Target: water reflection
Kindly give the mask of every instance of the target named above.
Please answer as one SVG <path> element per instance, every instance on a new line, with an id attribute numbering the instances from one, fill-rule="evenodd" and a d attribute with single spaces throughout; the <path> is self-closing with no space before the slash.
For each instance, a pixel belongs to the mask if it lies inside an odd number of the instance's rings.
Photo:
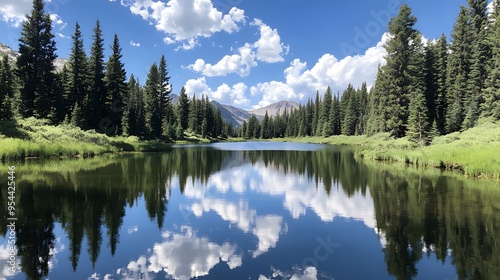
<path id="1" fill-rule="evenodd" d="M 273 146 L 258 152 L 240 144 L 227 150 L 211 146 L 173 149 L 169 154 L 136 154 L 81 160 L 42 163 L 17 166 L 16 216 L 17 256 L 21 264 L 17 273 L 9 272 L 4 265 L 0 278 L 10 277 L 34 279 L 68 277 L 99 279 L 153 279 L 158 278 L 187 279 L 194 277 L 213 279 L 269 279 L 388 278 L 392 275 L 399 279 L 447 277 L 493 279 L 500 276 L 500 187 L 498 183 L 466 181 L 438 173 L 357 162 L 350 148 L 313 149 L 278 151 Z M 314 256 L 318 245 L 318 237 L 330 237 L 341 245 L 323 259 Z M 7 174 L 1 174 L 0 214 L 6 218 Z M 5 239 L 0 239 L 0 269 L 9 257 Z M 0 222 L 0 234 L 6 238 L 7 226 Z M 150 222 L 139 219 L 142 208 Z"/>

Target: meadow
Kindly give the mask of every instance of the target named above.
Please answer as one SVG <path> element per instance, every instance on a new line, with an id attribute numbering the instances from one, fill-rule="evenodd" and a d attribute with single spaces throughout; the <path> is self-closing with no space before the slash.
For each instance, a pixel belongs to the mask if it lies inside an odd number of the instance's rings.
<path id="1" fill-rule="evenodd" d="M 393 139 L 388 133 L 379 133 L 372 136 L 334 136 L 326 138 L 322 137 L 307 137 L 276 139 L 272 141 L 282 141 L 331 144 L 336 145 L 355 145 L 364 147 L 356 152 L 357 157 L 371 160 L 396 162 L 406 165 L 428 168 L 428 167 L 454 171 L 472 177 L 485 177 L 500 180 L 500 122 L 485 121 L 473 128 L 461 132 L 457 132 L 434 138 L 429 146 L 418 145 L 406 138 Z"/>

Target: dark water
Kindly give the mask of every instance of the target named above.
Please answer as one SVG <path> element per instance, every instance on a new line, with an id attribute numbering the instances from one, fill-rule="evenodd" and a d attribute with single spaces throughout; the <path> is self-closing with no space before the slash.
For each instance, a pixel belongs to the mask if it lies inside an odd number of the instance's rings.
<path id="1" fill-rule="evenodd" d="M 7 166 L 1 166 L 0 217 L 0 279 L 175 279 L 312 279 L 500 279 L 500 185 L 496 182 L 465 180 L 452 175 L 355 160 L 352 149 L 314 145 L 282 143 L 234 143 L 174 148 L 171 152 L 158 154 L 130 154 L 82 160 L 36 162 L 16 165 L 16 223 L 17 271 L 11 272 L 8 262 L 9 256 L 7 218 Z"/>

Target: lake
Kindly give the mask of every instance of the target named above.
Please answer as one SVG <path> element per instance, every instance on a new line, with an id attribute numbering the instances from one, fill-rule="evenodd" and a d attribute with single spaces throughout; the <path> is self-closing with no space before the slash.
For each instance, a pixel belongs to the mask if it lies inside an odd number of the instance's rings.
<path id="1" fill-rule="evenodd" d="M 0 228 L 0 279 L 295 279 L 500 279 L 500 186 L 498 182 L 465 179 L 460 175 L 354 159 L 354 148 L 307 144 L 249 142 L 183 146 L 174 146 L 171 152 L 113 155 L 84 159 L 43 161 L 15 164 L 15 232 L 16 258 L 15 272 L 10 269 L 8 216 L 7 164 L 1 166 L 0 213 L 3 218 Z"/>

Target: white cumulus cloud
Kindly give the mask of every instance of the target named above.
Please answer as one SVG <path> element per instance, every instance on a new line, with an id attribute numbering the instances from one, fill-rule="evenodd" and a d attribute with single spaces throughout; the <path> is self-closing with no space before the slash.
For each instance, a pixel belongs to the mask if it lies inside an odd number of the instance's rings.
<path id="1" fill-rule="evenodd" d="M 32 0 L 2 0 L 0 3 L 0 13 L 2 20 L 16 27 L 20 26 L 21 23 L 26 19 L 26 15 L 31 11 L 32 5 Z"/>
<path id="2" fill-rule="evenodd" d="M 260 30 L 260 37 L 257 42 L 255 42 L 253 46 L 257 51 L 257 59 L 264 62 L 270 63 L 281 62 L 285 60 L 282 56 L 284 49 L 288 50 L 288 46 L 284 46 L 278 33 L 277 29 L 273 29 L 267 25 L 263 23 L 260 19 L 254 19 L 252 25 L 258 26 Z"/>
<path id="3" fill-rule="evenodd" d="M 207 63 L 202 59 L 197 59 L 195 63 L 186 67 L 196 72 L 201 73 L 205 76 L 209 77 L 220 76 L 226 76 L 231 73 L 236 73 L 242 77 L 246 76 L 250 74 L 251 68 L 255 67 L 257 64 L 254 59 L 255 54 L 249 44 L 245 44 L 243 47 L 239 48 L 237 54 L 229 55 L 224 56 L 220 61 L 213 65 L 209 63 Z"/>
<path id="4" fill-rule="evenodd" d="M 31 0 L 0 0 L 0 16 L 2 20 L 15 27 L 19 27 L 26 19 L 26 15 L 31 13 L 33 1 Z M 47 0 L 45 3 L 45 11 L 48 11 L 53 24 L 61 27 L 58 29 L 62 30 L 66 25 L 63 21 L 58 14 L 50 13 L 53 8 L 52 5 L 59 5 L 61 4 L 52 3 L 52 1 Z"/>
<path id="5" fill-rule="evenodd" d="M 259 19 L 255 19 L 252 25 L 259 27 L 260 33 L 260 38 L 252 44 L 248 43 L 238 49 L 235 54 L 225 56 L 215 64 L 206 63 L 204 59 L 197 59 L 195 63 L 186 67 L 207 77 L 222 76 L 226 76 L 233 73 L 243 77 L 248 76 L 253 68 L 258 65 L 257 61 L 272 63 L 283 62 L 284 59 L 282 55 L 288 53 L 289 47 L 283 44 L 277 30 L 271 28 Z M 174 43 L 173 39 L 165 43 Z"/>
<path id="6" fill-rule="evenodd" d="M 171 0 L 166 3 L 161 1 L 145 0 L 130 0 L 126 1 L 121 1 L 121 4 L 128 7 L 133 14 L 138 15 L 155 26 L 157 30 L 165 33 L 166 35 L 164 42 L 168 44 L 176 42 L 183 42 L 182 49 L 193 49 L 198 43 L 198 38 L 203 37 L 209 37 L 213 34 L 222 31 L 230 33 L 240 30 L 239 24 L 245 23 L 245 16 L 243 10 L 233 7 L 226 15 L 215 8 L 210 0 Z"/>
<path id="7" fill-rule="evenodd" d="M 315 65 L 311 68 L 307 70 L 307 63 L 297 59 L 293 60 L 288 68 L 284 69 L 285 82 L 275 81 L 263 82 L 251 87 L 250 89 L 252 96 L 262 96 L 261 100 L 255 108 L 266 106 L 272 103 L 284 100 L 294 100 L 300 102 L 309 97 L 313 97 L 316 91 L 324 92 L 329 85 L 335 93 L 338 91 L 342 92 L 350 82 L 357 88 L 365 81 L 370 87 L 374 82 L 379 65 L 385 64 L 385 59 L 386 51 L 384 45 L 388 38 L 388 34 L 384 34 L 381 40 L 377 45 L 366 50 L 364 54 L 353 56 L 348 56 L 340 60 L 331 54 L 325 54 L 319 58 Z"/>
<path id="8" fill-rule="evenodd" d="M 250 101 L 245 94 L 247 87 L 244 83 L 241 82 L 236 84 L 231 87 L 224 83 L 218 87 L 215 91 L 213 90 L 207 85 L 205 77 L 201 77 L 197 79 L 191 79 L 186 82 L 185 87 L 186 93 L 191 96 L 195 94 L 199 97 L 202 95 L 206 95 L 211 99 L 222 103 L 231 105 L 240 106 L 248 104 Z"/>

